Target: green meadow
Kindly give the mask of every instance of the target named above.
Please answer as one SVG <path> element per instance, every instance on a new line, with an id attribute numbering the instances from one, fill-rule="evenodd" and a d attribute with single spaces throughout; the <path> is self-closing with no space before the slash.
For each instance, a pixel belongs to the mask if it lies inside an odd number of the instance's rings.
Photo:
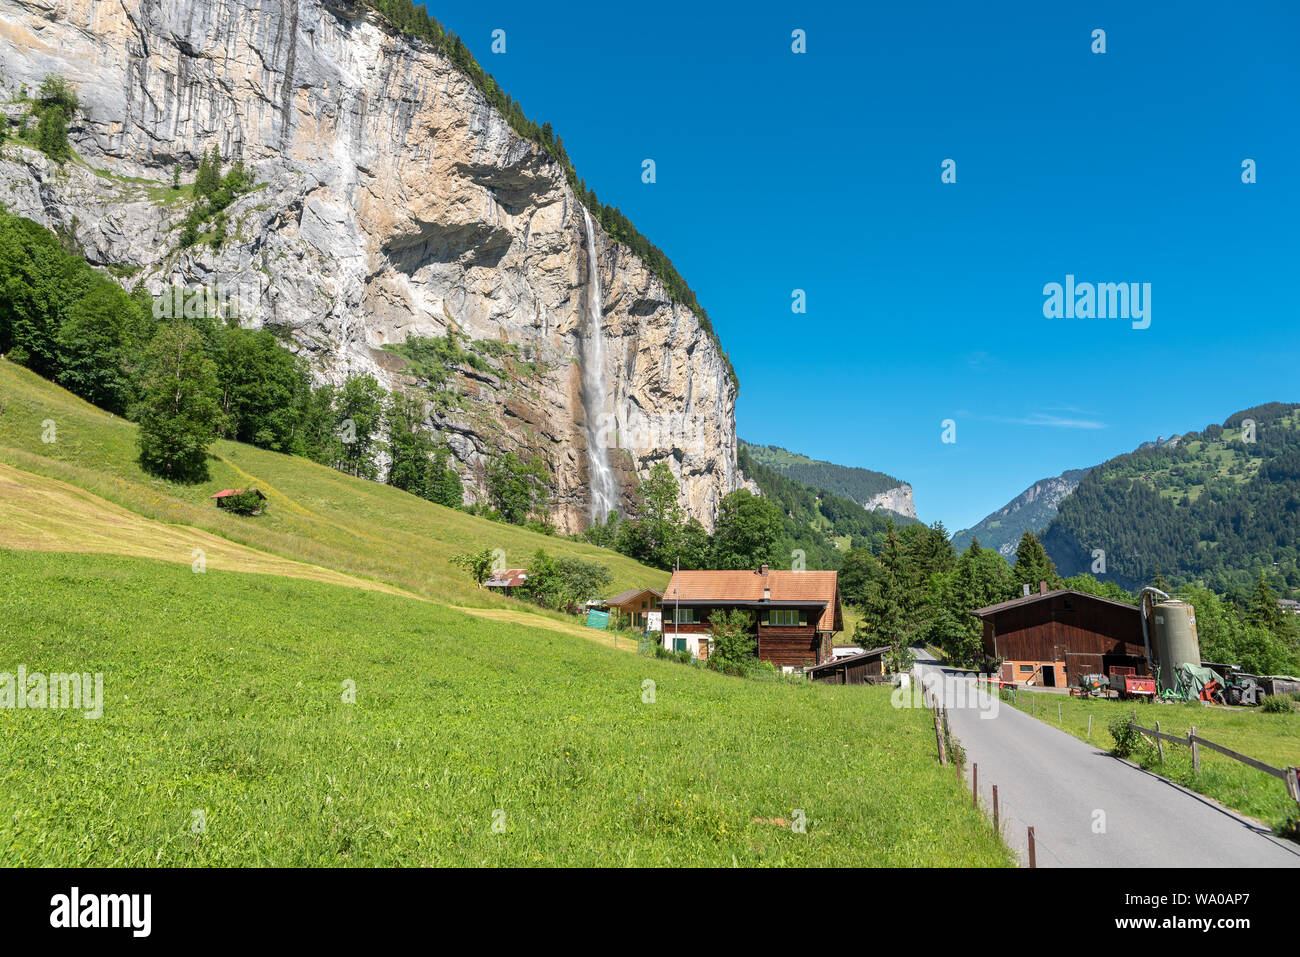
<path id="1" fill-rule="evenodd" d="M 103 717 L 68 710 L 0 710 L 0 860 L 9 865 L 243 866 L 422 865 L 1007 865 L 1010 859 L 986 821 L 971 808 L 955 772 L 937 765 L 927 712 L 892 708 L 887 688 L 846 688 L 749 681 L 637 656 L 557 632 L 480 619 L 420 599 L 264 574 L 193 572 L 188 565 L 121 557 L 0 550 L 0 671 L 104 673 Z"/>
<path id="2" fill-rule="evenodd" d="M 356 865 L 735 865 L 1006 866 L 1011 859 L 950 768 L 938 767 L 925 711 L 893 709 L 886 688 L 842 688 L 744 680 L 634 654 L 562 616 L 480 590 L 447 559 L 458 552 L 496 547 L 521 566 L 538 547 L 604 562 L 614 574 L 612 589 L 663 585 L 668 575 L 606 550 L 487 521 L 299 459 L 228 442 L 215 443 L 209 483 L 185 488 L 146 476 L 136 464 L 135 427 L 4 361 L 0 361 L 0 464 L 0 519 L 0 674 L 103 673 L 103 716 L 89 719 L 79 710 L 0 708 L 0 862 L 10 865 Z M 268 495 L 269 513 L 252 520 L 216 510 L 208 498 L 217 489 L 253 485 Z M 214 558 L 200 574 L 190 564 L 196 541 Z"/>

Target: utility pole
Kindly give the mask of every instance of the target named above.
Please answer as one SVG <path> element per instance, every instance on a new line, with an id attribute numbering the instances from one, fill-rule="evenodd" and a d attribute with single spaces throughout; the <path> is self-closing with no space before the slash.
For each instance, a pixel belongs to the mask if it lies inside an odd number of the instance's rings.
<path id="1" fill-rule="evenodd" d="M 679 588 L 674 585 L 675 612 L 674 610 L 674 638 L 673 651 L 677 650 L 679 635 L 680 603 L 679 596 Z M 674 564 L 674 578 L 680 570 L 680 560 L 678 557 Z"/>

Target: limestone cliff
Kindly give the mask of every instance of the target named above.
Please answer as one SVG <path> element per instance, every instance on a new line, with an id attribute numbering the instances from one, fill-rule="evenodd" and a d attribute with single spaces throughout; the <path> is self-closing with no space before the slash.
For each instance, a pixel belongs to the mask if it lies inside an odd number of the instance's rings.
<path id="1" fill-rule="evenodd" d="M 503 343 L 489 370 L 459 369 L 454 401 L 428 402 L 428 427 L 448 438 L 472 500 L 482 495 L 484 462 L 497 450 L 522 449 L 543 453 L 554 471 L 553 518 L 563 531 L 582 527 L 589 512 L 587 425 L 581 396 L 590 270 L 600 271 L 605 405 L 591 433 L 607 443 L 625 509 L 636 478 L 666 460 L 680 479 L 686 509 L 711 528 L 718 500 L 744 482 L 736 465 L 735 391 L 724 356 L 688 308 L 675 304 L 641 260 L 595 228 L 596 262 L 587 255 L 584 217 L 560 167 L 540 148 L 520 138 L 449 59 L 398 32 L 361 4 L 330 0 L 0 0 L 0 100 L 13 101 L 53 72 L 73 81 L 82 102 L 69 131 L 78 158 L 58 169 L 33 150 L 9 144 L 0 163 L 0 202 L 73 240 L 94 264 L 113 265 L 156 295 L 169 285 L 206 286 L 236 302 L 245 325 L 273 327 L 321 380 L 339 382 L 350 373 L 372 373 L 389 388 L 415 388 L 400 358 L 382 347 L 455 329 L 475 339 Z M 188 183 L 204 150 L 246 162 L 260 186 L 232 205 L 224 244 L 180 247 L 184 205 L 168 187 L 178 163 Z"/>

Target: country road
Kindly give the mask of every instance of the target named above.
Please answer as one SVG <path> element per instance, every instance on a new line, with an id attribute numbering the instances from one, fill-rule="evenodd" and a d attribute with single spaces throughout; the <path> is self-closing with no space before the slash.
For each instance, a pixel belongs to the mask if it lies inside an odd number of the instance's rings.
<path id="1" fill-rule="evenodd" d="M 980 716 L 1000 703 L 980 691 L 978 701 L 967 707 L 949 705 L 949 726 L 966 751 L 968 788 L 971 763 L 978 763 L 980 803 L 992 808 L 991 785 L 998 785 L 1001 832 L 1024 866 L 1027 862 L 1027 826 L 1034 826 L 1037 867 L 1300 867 L 1300 845 L 1273 836 L 1267 829 L 1211 801 L 1125 763 L 1010 706 L 998 707 L 994 718 Z M 918 675 L 943 673 L 933 658 L 916 648 Z"/>

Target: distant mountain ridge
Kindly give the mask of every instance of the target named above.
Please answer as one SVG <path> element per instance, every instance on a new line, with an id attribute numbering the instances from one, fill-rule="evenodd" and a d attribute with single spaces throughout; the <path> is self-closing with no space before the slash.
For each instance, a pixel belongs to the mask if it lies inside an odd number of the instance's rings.
<path id="1" fill-rule="evenodd" d="M 1091 469 L 1060 503 L 1057 512 L 1040 537 L 1062 576 L 1092 570 L 1098 551 L 1105 553 L 1106 572 L 1099 576 L 1131 589 L 1146 584 L 1158 573 L 1174 584 L 1200 582 L 1222 592 L 1249 588 L 1262 570 L 1280 587 L 1293 592 L 1300 587 L 1300 404 L 1270 403 L 1235 413 L 1222 424 L 1141 445 L 1136 451 L 1115 457 Z"/>
<path id="2" fill-rule="evenodd" d="M 982 547 L 993 548 L 1010 560 L 1014 554 L 1019 540 L 1026 531 L 1039 532 L 1046 528 L 1056 515 L 1060 503 L 1072 493 L 1090 468 L 1068 470 L 1057 476 L 1038 480 L 1001 508 L 991 513 L 974 526 L 956 533 L 953 537 L 954 548 L 961 551 L 969 547 L 972 539 L 978 539 Z"/>
<path id="3" fill-rule="evenodd" d="M 912 487 L 907 483 L 885 473 L 863 468 L 844 466 L 819 460 L 773 445 L 758 445 L 742 440 L 738 444 L 753 460 L 773 471 L 803 484 L 855 502 L 870 511 L 882 511 L 894 513 L 908 520 L 916 519 Z"/>

